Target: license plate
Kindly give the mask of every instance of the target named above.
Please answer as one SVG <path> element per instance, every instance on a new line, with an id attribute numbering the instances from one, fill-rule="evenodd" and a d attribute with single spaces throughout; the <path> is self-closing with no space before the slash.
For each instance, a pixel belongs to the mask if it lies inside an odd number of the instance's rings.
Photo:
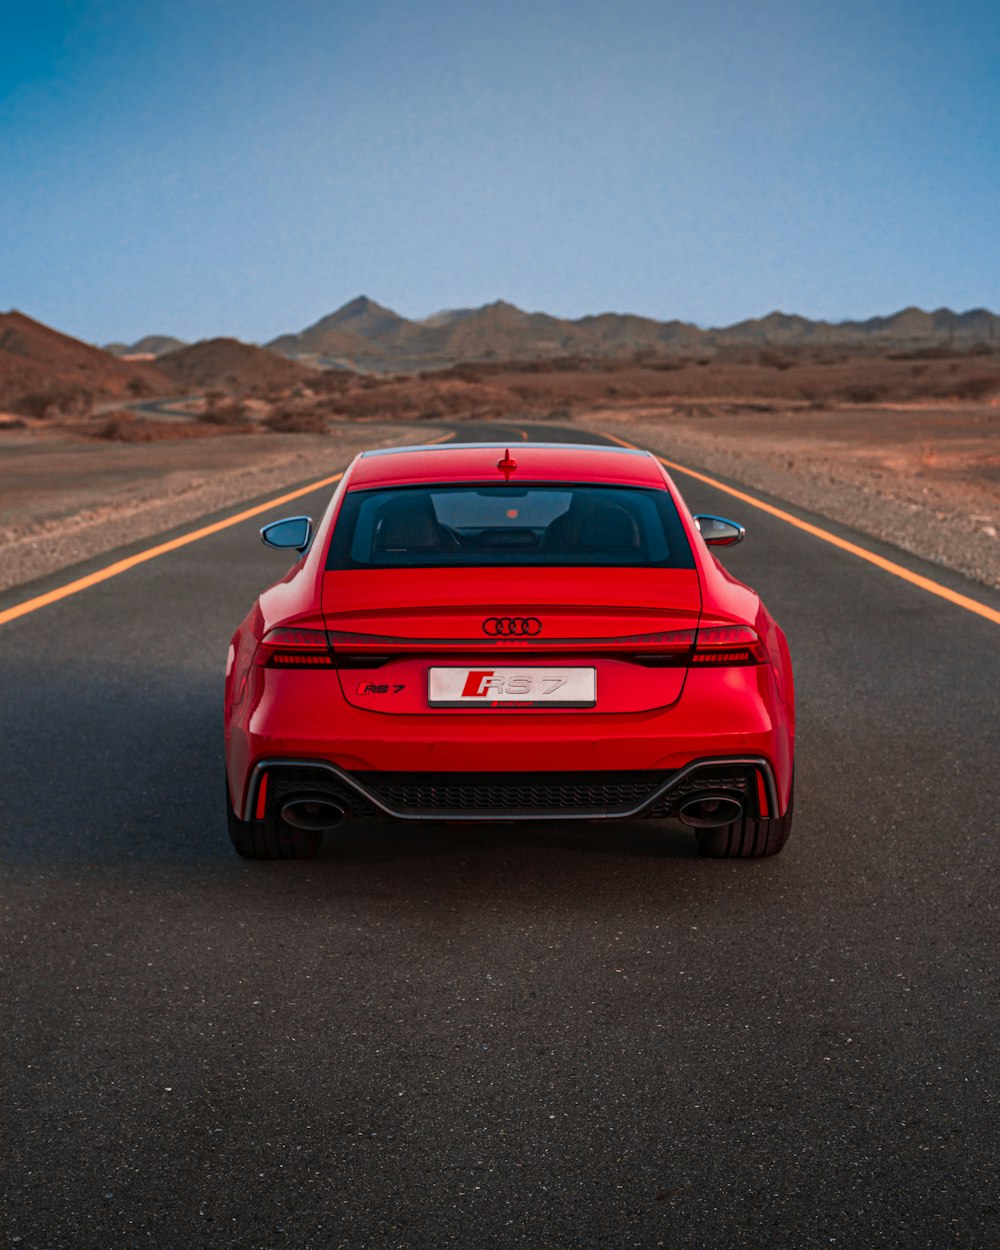
<path id="1" fill-rule="evenodd" d="M 596 670 L 592 668 L 567 668 L 542 666 L 484 667 L 478 668 L 432 667 L 429 671 L 428 698 L 431 706 L 442 707 L 490 706 L 503 705 L 575 707 L 593 707 L 596 703 Z"/>

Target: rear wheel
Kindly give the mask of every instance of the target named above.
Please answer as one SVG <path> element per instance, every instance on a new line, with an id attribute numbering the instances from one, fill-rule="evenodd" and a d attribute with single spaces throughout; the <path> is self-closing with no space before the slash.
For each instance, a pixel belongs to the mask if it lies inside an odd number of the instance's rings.
<path id="1" fill-rule="evenodd" d="M 269 818 L 256 821 L 243 821 L 236 815 L 231 802 L 227 780 L 226 789 L 226 803 L 229 833 L 234 848 L 242 857 L 250 859 L 304 859 L 314 857 L 321 847 L 322 835 L 320 831 L 296 829 L 286 825 L 282 821 Z"/>
<path id="2" fill-rule="evenodd" d="M 744 816 L 728 825 L 710 829 L 697 829 L 696 834 L 701 855 L 716 858 L 752 858 L 773 856 L 780 852 L 790 836 L 793 812 L 794 780 L 786 813 L 782 817 L 760 819 Z"/>

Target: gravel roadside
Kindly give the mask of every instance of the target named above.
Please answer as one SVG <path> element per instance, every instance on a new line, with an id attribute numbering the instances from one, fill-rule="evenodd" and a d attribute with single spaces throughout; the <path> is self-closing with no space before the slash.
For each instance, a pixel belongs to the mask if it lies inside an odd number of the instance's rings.
<path id="1" fill-rule="evenodd" d="M 718 474 L 848 526 L 991 587 L 1000 589 L 1000 499 L 994 493 L 984 506 L 982 488 L 972 493 L 956 483 L 946 490 L 937 489 L 925 504 L 916 500 L 913 479 L 874 476 L 852 458 L 819 453 L 803 455 L 798 447 L 791 467 L 787 449 L 757 440 L 740 448 L 724 435 L 692 428 L 690 423 L 665 416 L 646 421 L 620 409 L 577 414 L 574 423 L 595 431 L 606 432 L 640 446 L 651 446 L 691 468 Z"/>
<path id="2" fill-rule="evenodd" d="M 425 442 L 439 433 L 438 428 L 389 422 L 337 428 L 331 435 L 231 436 L 180 443 L 159 443 L 104 447 L 23 440 L 0 445 L 0 592 L 132 542 L 153 537 L 175 527 L 261 495 L 336 473 L 361 451 L 371 448 Z"/>

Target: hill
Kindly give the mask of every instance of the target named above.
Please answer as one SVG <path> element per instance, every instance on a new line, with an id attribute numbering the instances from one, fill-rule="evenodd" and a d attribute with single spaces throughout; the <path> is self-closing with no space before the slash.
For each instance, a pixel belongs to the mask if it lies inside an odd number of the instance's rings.
<path id="1" fill-rule="evenodd" d="M 89 411 L 96 402 L 118 399 L 134 399 L 168 392 L 173 388 L 170 379 L 153 364 L 122 361 L 107 352 L 57 331 L 16 311 L 0 314 L 0 408 L 36 417 Z"/>
<path id="2" fill-rule="evenodd" d="M 172 336 L 160 335 L 148 335 L 130 345 L 117 342 L 105 344 L 102 350 L 121 358 L 155 358 L 188 345 L 185 341 Z"/>
<path id="3" fill-rule="evenodd" d="M 203 341 L 171 352 L 157 359 L 156 366 L 171 379 L 174 389 L 187 390 L 217 389 L 233 393 L 247 393 L 291 387 L 316 378 L 315 370 L 275 352 L 230 338 L 217 338 Z"/>
<path id="4" fill-rule="evenodd" d="M 418 331 L 418 325 L 379 305 L 365 296 L 361 296 L 298 333 L 284 335 L 266 344 L 267 349 L 297 358 L 328 359 L 333 362 L 348 362 L 357 355 L 382 354 L 383 350 L 400 347 L 409 334 Z"/>

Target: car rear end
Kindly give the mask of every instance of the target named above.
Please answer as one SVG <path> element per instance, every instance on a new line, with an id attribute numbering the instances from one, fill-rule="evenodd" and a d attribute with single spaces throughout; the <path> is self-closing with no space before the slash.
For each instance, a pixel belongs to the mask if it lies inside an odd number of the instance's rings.
<path id="1" fill-rule="evenodd" d="M 402 820 L 549 820 L 679 816 L 694 827 L 714 828 L 742 818 L 768 819 L 782 812 L 783 717 L 771 656 L 753 622 L 723 611 L 696 529 L 657 463 L 644 454 L 587 449 L 517 449 L 519 463 L 504 471 L 496 449 L 478 448 L 463 456 L 369 456 L 354 466 L 315 554 L 319 609 L 308 618 L 263 630 L 231 731 L 231 791 L 241 819 L 327 829 L 345 817 L 383 816 Z"/>

